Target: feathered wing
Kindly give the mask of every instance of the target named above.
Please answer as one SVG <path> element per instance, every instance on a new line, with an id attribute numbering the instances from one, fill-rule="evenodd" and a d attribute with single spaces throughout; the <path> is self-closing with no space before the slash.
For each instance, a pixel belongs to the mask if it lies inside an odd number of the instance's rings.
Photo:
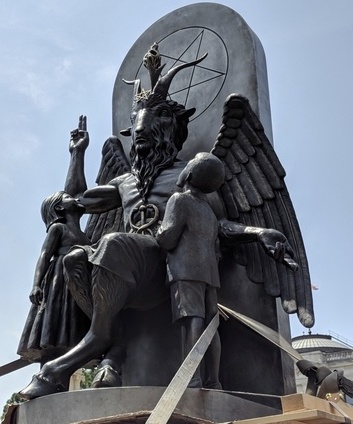
<path id="1" fill-rule="evenodd" d="M 130 171 L 130 166 L 124 152 L 120 140 L 115 136 L 110 136 L 103 145 L 102 154 L 102 159 L 101 164 L 96 181 L 97 185 L 102 185 L 106 184 L 114 178 L 127 172 Z M 113 231 L 118 231 L 122 230 L 122 208 L 118 208 L 108 212 L 97 214 L 93 214 L 89 217 L 86 228 L 86 233 L 93 243 L 99 240 L 103 235 Z"/>
<path id="2" fill-rule="evenodd" d="M 302 324 L 307 327 L 312 327 L 314 323 L 313 305 L 309 269 L 302 236 L 292 203 L 284 181 L 285 172 L 257 117 L 252 110 L 246 97 L 235 94 L 231 94 L 225 102 L 222 124 L 212 152 L 223 161 L 226 169 L 226 180 L 220 191 L 229 219 L 251 226 L 273 228 L 283 233 L 287 238 L 295 253 L 294 258 L 300 267 L 298 271 L 294 272 L 270 258 L 258 243 L 251 243 L 242 245 L 237 256 L 238 262 L 245 266 L 249 279 L 256 283 L 264 283 L 266 293 L 275 297 L 280 296 L 284 310 L 288 313 L 296 312 Z"/>

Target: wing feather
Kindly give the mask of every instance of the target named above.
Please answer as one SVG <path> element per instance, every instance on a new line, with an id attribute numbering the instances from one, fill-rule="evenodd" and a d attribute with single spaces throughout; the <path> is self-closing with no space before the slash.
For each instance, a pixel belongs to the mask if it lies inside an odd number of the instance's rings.
<path id="1" fill-rule="evenodd" d="M 257 152 L 256 156 L 256 160 L 258 164 L 265 176 L 268 182 L 274 190 L 283 188 L 283 180 L 284 176 L 282 177 L 280 176 L 271 162 L 263 150 L 259 149 Z"/>
<path id="2" fill-rule="evenodd" d="M 258 191 L 257 186 L 251 175 L 248 171 L 248 167 L 242 167 L 242 171 L 236 176 L 241 185 L 246 196 L 248 202 L 252 207 L 261 206 L 263 203 L 263 199 Z"/>
<path id="3" fill-rule="evenodd" d="M 248 137 L 241 131 L 239 131 L 239 133 L 237 141 L 241 147 L 243 151 L 247 154 L 248 157 L 251 157 L 255 155 L 256 153 L 255 147 L 252 144 Z"/>
<path id="4" fill-rule="evenodd" d="M 220 190 L 221 194 L 222 197 L 226 206 L 227 212 L 228 215 L 231 220 L 235 220 L 240 217 L 239 216 L 239 211 L 237 205 L 235 201 L 233 192 L 231 191 L 231 187 L 227 184 L 223 184 Z"/>
<path id="5" fill-rule="evenodd" d="M 230 171 L 230 175 L 232 176 L 241 172 L 242 169 L 240 164 L 236 159 L 233 154 L 227 152 L 229 151 L 224 148 L 223 149 L 222 153 L 224 152 L 226 153 L 224 157 L 223 156 L 224 161 L 226 165 L 226 169 Z M 213 153 L 217 155 L 221 160 L 223 158 L 216 153 L 218 153 L 219 146 L 216 147 L 218 148 L 214 149 L 213 148 Z"/>
<path id="6" fill-rule="evenodd" d="M 273 199 L 275 195 L 271 185 L 262 170 L 257 161 L 250 157 L 248 165 L 248 170 L 249 174 L 254 181 L 258 180 L 257 189 L 262 198 L 266 200 Z"/>
<path id="7" fill-rule="evenodd" d="M 233 192 L 234 199 L 236 204 L 239 211 L 240 212 L 249 212 L 251 208 L 243 186 L 242 186 L 237 177 L 235 175 L 231 181 L 229 181 L 229 187 L 232 194 Z M 236 196 L 234 196 L 234 193 L 236 193 Z"/>

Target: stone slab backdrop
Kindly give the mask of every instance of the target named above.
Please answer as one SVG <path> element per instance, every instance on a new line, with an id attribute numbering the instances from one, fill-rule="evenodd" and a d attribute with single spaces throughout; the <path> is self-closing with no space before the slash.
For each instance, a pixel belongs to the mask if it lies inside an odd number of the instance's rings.
<path id="1" fill-rule="evenodd" d="M 212 147 L 218 133 L 223 105 L 226 98 L 230 93 L 239 93 L 248 98 L 252 107 L 264 126 L 267 137 L 272 141 L 272 130 L 266 61 L 264 51 L 260 41 L 241 16 L 233 10 L 220 4 L 208 3 L 200 3 L 181 8 L 161 18 L 141 35 L 127 54 L 119 70 L 115 83 L 113 95 L 113 134 L 119 136 L 119 132 L 130 125 L 130 114 L 132 99 L 132 88 L 124 83 L 123 79 L 128 80 L 141 79 L 142 89 L 151 89 L 148 74 L 142 64 L 143 57 L 154 42 L 158 42 L 163 64 L 166 63 L 164 73 L 168 71 L 173 65 L 194 60 L 208 52 L 208 57 L 199 65 L 183 71 L 173 80 L 169 93 L 172 99 L 188 107 L 195 107 L 197 110 L 189 127 L 189 137 L 181 154 L 181 158 L 190 159 L 200 150 L 209 151 Z M 125 144 L 128 153 L 130 144 L 127 140 Z"/>

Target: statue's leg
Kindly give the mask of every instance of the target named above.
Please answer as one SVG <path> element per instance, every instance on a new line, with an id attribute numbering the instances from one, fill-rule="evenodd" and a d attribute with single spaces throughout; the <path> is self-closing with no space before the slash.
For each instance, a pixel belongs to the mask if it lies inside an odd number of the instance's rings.
<path id="1" fill-rule="evenodd" d="M 221 346 L 220 337 L 218 331 L 216 331 L 215 335 L 210 345 L 205 354 L 205 358 L 206 380 L 204 384 L 205 388 L 213 389 L 217 389 L 221 390 L 222 388 L 221 384 L 219 380 L 219 372 L 221 352 Z M 205 326 L 207 326 L 214 316 L 218 313 L 217 298 L 217 289 L 213 287 L 208 287 L 205 294 L 205 305 L 206 309 Z"/>
<path id="2" fill-rule="evenodd" d="M 182 332 L 182 347 L 184 356 L 183 360 L 193 347 L 201 335 L 204 329 L 204 319 L 200 317 L 194 316 L 190 316 L 188 317 L 182 318 L 182 324 L 184 328 Z M 193 388 L 202 388 L 202 383 L 200 365 L 195 372 L 188 386 L 188 387 Z"/>
<path id="3" fill-rule="evenodd" d="M 95 376 L 92 383 L 92 388 L 109 387 L 122 387 L 122 367 L 126 359 L 126 350 L 121 319 L 119 318 L 115 321 L 113 330 L 114 332 L 112 339 L 113 344 L 105 354 L 103 359 L 100 364 L 98 371 Z"/>
<path id="4" fill-rule="evenodd" d="M 90 361 L 102 355 L 110 348 L 114 334 L 113 328 L 118 317 L 118 313 L 125 305 L 131 290 L 130 286 L 114 274 L 100 267 L 93 267 L 92 276 L 92 289 L 93 311 L 91 325 L 89 330 L 85 337 L 72 349 L 64 355 L 56 359 L 45 364 L 39 373 L 35 375 L 30 385 L 20 392 L 20 395 L 25 398 L 30 399 L 57 392 L 67 390 L 70 377 L 76 370 L 82 367 Z"/>
<path id="5" fill-rule="evenodd" d="M 69 289 L 71 294 L 83 312 L 91 319 L 93 314 L 92 291 L 92 266 L 88 261 L 88 257 L 86 251 L 82 248 L 76 248 L 65 256 L 63 262 L 65 281 Z"/>

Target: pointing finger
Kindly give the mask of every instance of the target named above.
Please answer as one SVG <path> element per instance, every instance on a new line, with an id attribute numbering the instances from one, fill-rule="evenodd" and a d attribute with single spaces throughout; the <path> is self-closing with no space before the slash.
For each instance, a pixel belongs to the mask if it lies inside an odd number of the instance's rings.
<path id="1" fill-rule="evenodd" d="M 80 128 L 84 131 L 87 131 L 87 117 L 83 115 L 82 116 L 82 128 Z"/>

